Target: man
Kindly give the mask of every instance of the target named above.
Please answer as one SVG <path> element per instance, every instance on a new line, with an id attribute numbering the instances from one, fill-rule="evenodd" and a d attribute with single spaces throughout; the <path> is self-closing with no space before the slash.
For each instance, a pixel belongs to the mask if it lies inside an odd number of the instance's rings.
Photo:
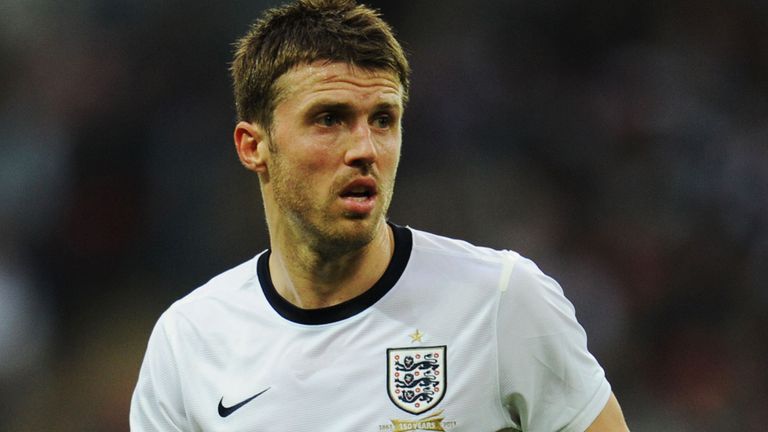
<path id="1" fill-rule="evenodd" d="M 130 422 L 133 431 L 498 431 L 627 431 L 621 412 L 600 366 L 586 349 L 586 337 L 560 287 L 531 262 L 510 251 L 496 251 L 388 223 L 385 216 L 392 196 L 401 143 L 401 121 L 408 92 L 409 65 L 390 29 L 373 10 L 343 0 L 306 0 L 267 11 L 238 44 L 232 68 L 239 121 L 233 135 L 242 165 L 259 175 L 270 239 L 270 250 L 220 275 L 168 308 L 153 331 L 132 402 Z"/>

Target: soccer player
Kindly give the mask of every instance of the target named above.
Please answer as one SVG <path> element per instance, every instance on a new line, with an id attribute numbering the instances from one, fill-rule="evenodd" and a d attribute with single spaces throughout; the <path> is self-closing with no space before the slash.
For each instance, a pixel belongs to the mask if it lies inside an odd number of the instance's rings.
<path id="1" fill-rule="evenodd" d="M 376 11 L 346 0 L 303 0 L 267 11 L 238 43 L 232 67 L 238 121 L 233 134 L 241 164 L 259 176 L 270 240 L 270 249 L 218 276 L 171 306 L 160 318 L 153 331 L 132 400 L 130 419 L 132 431 L 325 431 L 332 432 L 395 431 L 627 431 L 623 416 L 602 368 L 587 350 L 585 335 L 559 285 L 518 253 L 488 249 L 388 222 L 386 216 L 393 192 L 401 145 L 401 123 L 409 87 L 409 66 L 398 41 Z"/>

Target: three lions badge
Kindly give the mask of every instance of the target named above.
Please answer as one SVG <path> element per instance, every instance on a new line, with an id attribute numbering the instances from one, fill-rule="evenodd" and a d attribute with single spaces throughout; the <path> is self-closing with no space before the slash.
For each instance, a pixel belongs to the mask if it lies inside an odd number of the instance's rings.
<path id="1" fill-rule="evenodd" d="M 412 414 L 421 414 L 436 406 L 443 398 L 445 394 L 447 381 L 446 366 L 446 346 L 433 346 L 431 347 L 399 348 L 387 348 L 387 386 L 389 397 L 396 406 L 405 411 Z"/>

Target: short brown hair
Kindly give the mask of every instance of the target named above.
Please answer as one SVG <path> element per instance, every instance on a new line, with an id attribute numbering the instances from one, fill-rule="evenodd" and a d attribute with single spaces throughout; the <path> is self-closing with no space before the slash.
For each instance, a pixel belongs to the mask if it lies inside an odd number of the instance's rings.
<path id="1" fill-rule="evenodd" d="M 267 128 L 271 127 L 273 114 L 279 94 L 275 84 L 278 78 L 295 66 L 319 61 L 343 62 L 365 69 L 390 71 L 397 76 L 403 88 L 403 102 L 407 101 L 410 69 L 405 55 L 390 26 L 382 20 L 379 12 L 363 5 L 356 4 L 354 0 L 300 0 L 293 3 L 267 10 L 250 28 L 246 35 L 237 42 L 231 69 L 238 120 L 254 121 Z"/>

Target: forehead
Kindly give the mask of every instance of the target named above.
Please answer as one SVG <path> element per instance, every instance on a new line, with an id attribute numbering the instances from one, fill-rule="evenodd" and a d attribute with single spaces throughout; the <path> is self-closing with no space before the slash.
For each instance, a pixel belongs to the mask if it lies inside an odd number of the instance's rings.
<path id="1" fill-rule="evenodd" d="M 385 70 L 371 70 L 358 67 L 345 63 L 335 62 L 331 63 L 319 61 L 313 63 L 296 66 L 281 76 L 277 81 L 276 86 L 278 93 L 277 104 L 290 103 L 307 103 L 319 98 L 372 100 L 376 102 L 385 102 L 402 107 L 403 89 L 395 73 Z"/>

